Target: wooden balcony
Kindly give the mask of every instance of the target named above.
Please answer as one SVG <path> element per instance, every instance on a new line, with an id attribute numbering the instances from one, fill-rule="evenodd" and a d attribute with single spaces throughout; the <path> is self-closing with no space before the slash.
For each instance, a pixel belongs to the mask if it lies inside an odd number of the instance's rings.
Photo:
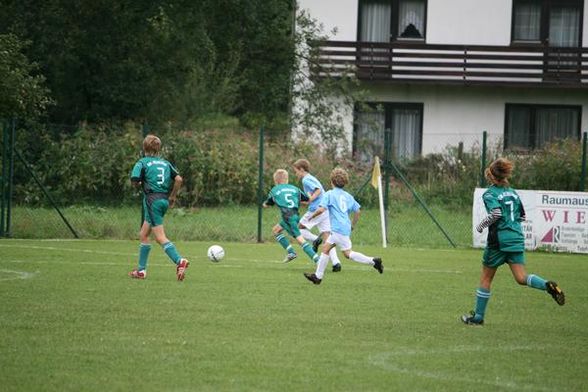
<path id="1" fill-rule="evenodd" d="M 385 43 L 342 41 L 320 41 L 315 43 L 318 59 L 311 68 L 315 77 L 338 77 L 348 74 L 353 74 L 362 81 L 402 83 L 421 83 L 477 85 L 575 88 L 588 89 L 588 48 L 552 48 L 540 46 L 488 46 L 466 45 L 442 45 L 405 42 Z"/>

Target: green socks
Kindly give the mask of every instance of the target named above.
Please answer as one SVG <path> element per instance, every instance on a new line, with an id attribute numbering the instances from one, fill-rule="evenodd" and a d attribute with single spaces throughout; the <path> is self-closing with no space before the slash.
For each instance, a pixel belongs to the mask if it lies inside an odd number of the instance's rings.
<path id="1" fill-rule="evenodd" d="M 180 262 L 181 258 L 175 246 L 172 242 L 168 242 L 164 244 L 163 243 L 162 247 L 164 251 L 170 259 L 174 264 L 178 264 Z"/>
<path id="2" fill-rule="evenodd" d="M 478 288 L 476 291 L 476 303 L 474 321 L 480 321 L 484 319 L 485 310 L 491 295 L 490 291 L 484 288 Z"/>
<path id="3" fill-rule="evenodd" d="M 149 254 L 151 249 L 151 245 L 142 243 L 140 244 L 139 253 L 139 259 L 138 270 L 141 271 L 145 270 L 147 265 L 148 259 Z"/>
<path id="4" fill-rule="evenodd" d="M 533 274 L 529 274 L 531 275 L 528 275 L 526 280 L 527 286 L 537 289 L 542 290 L 546 290 L 546 280 L 545 280 L 538 276 Z"/>

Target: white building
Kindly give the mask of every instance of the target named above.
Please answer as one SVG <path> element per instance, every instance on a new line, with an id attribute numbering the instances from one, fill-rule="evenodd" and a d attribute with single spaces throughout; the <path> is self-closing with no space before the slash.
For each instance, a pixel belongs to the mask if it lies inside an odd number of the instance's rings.
<path id="1" fill-rule="evenodd" d="M 480 141 L 482 132 L 487 131 L 491 139 L 509 149 L 532 149 L 556 138 L 569 137 L 580 139 L 582 131 L 588 131 L 588 0 L 299 0 L 299 6 L 324 25 L 326 31 L 336 28 L 337 34 L 321 46 L 321 62 L 326 67 L 351 67 L 369 93 L 369 103 L 377 104 L 385 111 L 366 113 L 355 109 L 343 111 L 348 139 L 355 152 L 372 148 L 381 155 L 386 131 L 395 155 L 409 157 L 441 150 L 447 146 L 463 142 L 466 147 Z"/>

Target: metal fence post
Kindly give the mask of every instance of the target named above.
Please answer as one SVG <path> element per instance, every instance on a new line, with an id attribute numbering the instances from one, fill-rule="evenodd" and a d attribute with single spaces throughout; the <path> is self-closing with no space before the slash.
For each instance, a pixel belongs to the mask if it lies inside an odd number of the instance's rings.
<path id="1" fill-rule="evenodd" d="M 482 149 L 481 154 L 481 167 L 479 185 L 482 188 L 486 186 L 484 171 L 485 172 L 486 165 L 487 143 L 487 131 L 483 131 Z"/>
<path id="2" fill-rule="evenodd" d="M 0 181 L 0 237 L 4 237 L 5 225 L 5 206 L 6 198 L 5 185 L 7 181 L 8 151 L 8 128 L 6 123 L 3 123 L 2 132 L 2 171 Z"/>
<path id="3" fill-rule="evenodd" d="M 262 204 L 263 193 L 264 165 L 264 127 L 262 126 L 259 133 L 259 156 L 258 179 L 258 186 L 257 195 L 258 207 L 257 242 L 260 243 L 262 242 L 262 213 L 263 209 Z"/>
<path id="4" fill-rule="evenodd" d="M 9 161 L 8 176 L 7 180 L 8 184 L 6 199 L 6 227 L 4 232 L 4 236 L 9 237 L 11 236 L 12 210 L 13 179 L 14 175 L 14 154 L 15 148 L 16 126 L 16 120 L 13 118 L 11 121 L 9 136 L 10 134 L 8 146 L 9 154 Z"/>
<path id="5" fill-rule="evenodd" d="M 581 192 L 585 191 L 586 174 L 587 166 L 586 168 L 587 162 L 587 150 L 588 136 L 588 132 L 584 132 L 583 134 L 582 141 L 582 152 L 581 175 L 579 189 Z"/>

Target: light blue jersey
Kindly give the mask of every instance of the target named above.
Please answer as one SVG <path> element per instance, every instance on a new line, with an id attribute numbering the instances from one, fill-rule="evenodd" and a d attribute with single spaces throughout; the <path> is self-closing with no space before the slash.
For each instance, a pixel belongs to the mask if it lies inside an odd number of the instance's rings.
<path id="1" fill-rule="evenodd" d="M 325 192 L 323 187 L 319 180 L 311 174 L 306 174 L 302 179 L 303 191 L 310 197 L 314 193 L 316 189 L 322 190 L 318 197 L 311 202 L 308 207 L 308 211 L 313 212 L 317 210 L 324 196 Z"/>
<path id="2" fill-rule="evenodd" d="M 340 188 L 335 188 L 325 193 L 320 206 L 328 209 L 330 217 L 331 229 L 332 232 L 347 236 L 351 236 L 351 221 L 349 217 L 349 213 L 359 211 L 361 206 L 354 198 L 352 195 Z"/>

